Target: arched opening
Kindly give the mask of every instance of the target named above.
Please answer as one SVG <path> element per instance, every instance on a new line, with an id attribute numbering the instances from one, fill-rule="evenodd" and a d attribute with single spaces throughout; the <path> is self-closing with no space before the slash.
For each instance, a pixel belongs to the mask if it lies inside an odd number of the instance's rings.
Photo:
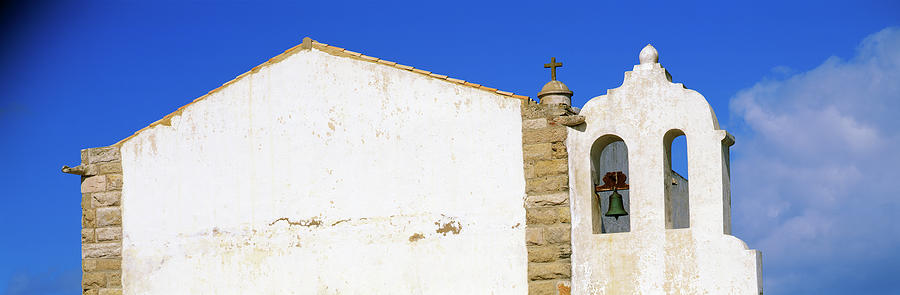
<path id="1" fill-rule="evenodd" d="M 665 220 L 667 229 L 690 228 L 689 199 L 687 143 L 687 139 L 683 131 L 674 129 L 667 132 L 664 137 L 664 141 L 666 162 L 664 169 L 665 201 Z"/>
<path id="2" fill-rule="evenodd" d="M 591 174 L 593 186 L 592 190 L 592 214 L 593 234 L 630 232 L 630 215 L 617 217 L 605 216 L 610 207 L 609 200 L 614 191 L 595 192 L 593 188 L 604 184 L 603 177 L 611 172 L 622 172 L 625 176 L 629 175 L 628 162 L 628 150 L 626 144 L 620 137 L 613 135 L 606 135 L 597 139 L 591 147 Z M 622 196 L 624 210 L 630 213 L 630 205 L 629 190 L 617 190 L 618 194 Z"/>

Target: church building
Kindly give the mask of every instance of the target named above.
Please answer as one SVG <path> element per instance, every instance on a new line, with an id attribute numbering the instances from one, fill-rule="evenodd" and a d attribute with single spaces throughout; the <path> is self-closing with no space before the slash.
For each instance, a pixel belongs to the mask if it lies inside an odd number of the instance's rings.
<path id="1" fill-rule="evenodd" d="M 550 60 L 551 79 L 537 94 L 537 102 L 531 98 L 370 56 L 305 38 L 303 42 L 114 144 L 81 150 L 81 164 L 62 171 L 81 176 L 83 294 L 762 294 L 761 253 L 732 235 L 729 150 L 735 138 L 720 128 L 712 108 L 701 94 L 676 82 L 659 63 L 656 49 L 647 44 L 620 86 L 590 100 L 580 109 L 571 106 L 572 91 L 556 78 L 557 60 Z M 672 171 L 672 142 L 682 135 L 686 141 L 688 176 Z"/>

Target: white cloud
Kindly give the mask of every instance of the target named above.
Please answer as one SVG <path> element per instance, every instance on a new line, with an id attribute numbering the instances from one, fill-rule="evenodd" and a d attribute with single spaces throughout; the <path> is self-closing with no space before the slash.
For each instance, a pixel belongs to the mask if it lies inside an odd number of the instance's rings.
<path id="1" fill-rule="evenodd" d="M 894 293 L 900 290 L 884 273 L 900 273 L 900 133 L 900 28 L 888 28 L 864 38 L 854 57 L 848 60 L 831 57 L 814 69 L 783 78 L 765 79 L 752 87 L 739 92 L 732 98 L 731 105 L 738 141 L 734 151 L 734 221 L 736 234 L 747 240 L 751 246 L 763 251 L 766 294 L 849 294 Z M 878 275 L 859 275 L 876 271 Z"/>

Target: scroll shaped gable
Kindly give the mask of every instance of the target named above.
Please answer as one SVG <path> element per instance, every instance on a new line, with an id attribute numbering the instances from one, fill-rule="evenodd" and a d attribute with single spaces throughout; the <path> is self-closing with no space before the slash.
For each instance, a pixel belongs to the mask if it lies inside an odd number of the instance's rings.
<path id="1" fill-rule="evenodd" d="M 580 114 L 588 118 L 619 116 L 623 120 L 634 123 L 639 122 L 652 122 L 683 124 L 684 128 L 688 126 L 713 130 L 718 130 L 719 126 L 717 118 L 713 110 L 707 101 L 699 92 L 685 88 L 682 83 L 672 83 L 670 74 L 658 63 L 634 65 L 633 71 L 625 72 L 623 83 L 620 87 L 608 90 L 607 94 L 593 98 L 584 105 Z M 653 120 L 651 118 L 667 118 L 667 121 Z"/>

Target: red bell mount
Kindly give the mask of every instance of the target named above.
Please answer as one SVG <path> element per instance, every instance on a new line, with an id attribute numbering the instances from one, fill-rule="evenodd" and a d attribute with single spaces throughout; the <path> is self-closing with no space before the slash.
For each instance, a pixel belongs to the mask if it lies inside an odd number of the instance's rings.
<path id="1" fill-rule="evenodd" d="M 607 172 L 601 180 L 605 183 L 601 186 L 595 186 L 595 192 L 600 192 L 622 190 L 628 190 L 629 186 L 626 182 L 627 176 L 621 171 Z"/>

